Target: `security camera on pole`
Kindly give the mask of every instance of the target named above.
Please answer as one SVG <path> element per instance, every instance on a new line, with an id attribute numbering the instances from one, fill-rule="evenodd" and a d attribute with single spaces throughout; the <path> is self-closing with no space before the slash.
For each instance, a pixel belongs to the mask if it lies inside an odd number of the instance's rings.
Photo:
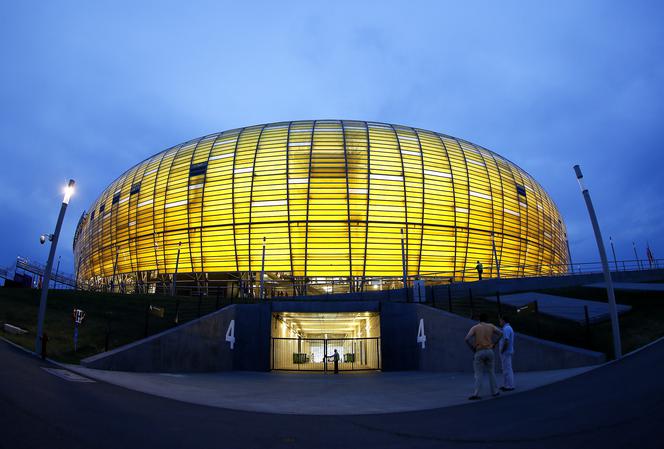
<path id="1" fill-rule="evenodd" d="M 53 234 L 47 234 L 40 236 L 40 243 L 44 244 L 48 238 L 51 243 L 49 255 L 46 267 L 43 275 L 42 288 L 39 310 L 38 315 L 37 332 L 35 344 L 35 352 L 40 355 L 41 349 L 43 333 L 43 329 L 47 300 L 48 290 L 50 282 L 51 273 L 58 240 L 66 210 L 70 199 L 74 191 L 75 180 L 70 179 L 65 189 L 60 211 L 57 221 L 55 230 Z"/>

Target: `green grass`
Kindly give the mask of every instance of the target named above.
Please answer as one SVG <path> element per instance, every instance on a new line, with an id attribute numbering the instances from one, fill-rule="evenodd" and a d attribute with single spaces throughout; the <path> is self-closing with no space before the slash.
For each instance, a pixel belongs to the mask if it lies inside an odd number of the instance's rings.
<path id="1" fill-rule="evenodd" d="M 609 359 L 613 357 L 611 326 L 609 319 L 589 326 L 540 314 L 539 316 L 534 313 L 517 313 L 515 308 L 502 304 L 502 312 L 510 314 L 515 331 L 552 341 L 605 353 Z M 661 292 L 630 292 L 616 291 L 617 303 L 632 306 L 632 310 L 620 316 L 621 345 L 623 353 L 628 353 L 664 336 L 664 298 Z M 453 313 L 468 317 L 478 317 L 481 312 L 487 313 L 490 321 L 498 323 L 498 304 L 479 298 L 473 298 L 472 310 L 468 297 L 453 299 Z M 574 288 L 542 290 L 543 293 L 602 302 L 607 302 L 605 289 Z M 448 309 L 448 302 L 444 299 L 436 304 L 439 308 Z"/>
<path id="2" fill-rule="evenodd" d="M 148 334 L 152 335 L 175 326 L 176 305 L 178 309 L 178 322 L 182 323 L 199 317 L 199 299 L 188 297 L 175 298 L 170 296 L 109 294 L 66 290 L 50 290 L 49 294 L 44 329 L 49 338 L 47 345 L 48 356 L 60 361 L 77 364 L 81 359 L 105 350 L 106 346 L 111 349 L 145 337 L 146 309 L 149 305 L 166 308 L 164 318 L 148 314 Z M 27 330 L 27 334 L 20 336 L 4 333 L 4 337 L 30 350 L 34 350 L 40 294 L 40 290 L 0 288 L 0 323 L 9 323 Z M 79 328 L 78 350 L 74 353 L 73 340 L 74 327 L 72 312 L 75 307 L 86 311 L 85 319 Z M 218 305 L 215 297 L 202 297 L 200 304 L 200 315 L 206 314 L 224 305 L 221 301 Z"/>
<path id="3" fill-rule="evenodd" d="M 632 306 L 632 310 L 620 316 L 621 342 L 623 353 L 628 353 L 664 336 L 664 295 L 660 292 L 642 292 L 616 291 L 616 303 Z M 608 354 L 612 352 L 611 326 L 609 320 L 591 326 L 591 339 L 590 349 L 603 350 Z M 607 295 L 606 290 L 579 287 L 574 289 L 560 289 L 543 292 L 557 295 L 603 302 L 607 302 Z"/>

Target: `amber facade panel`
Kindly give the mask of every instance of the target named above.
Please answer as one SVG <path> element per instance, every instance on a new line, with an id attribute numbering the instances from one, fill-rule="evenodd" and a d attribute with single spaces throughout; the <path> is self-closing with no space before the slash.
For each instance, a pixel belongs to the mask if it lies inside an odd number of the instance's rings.
<path id="1" fill-rule="evenodd" d="M 100 285 L 119 275 L 169 275 L 176 270 L 202 278 L 214 272 L 237 276 L 261 270 L 264 237 L 266 242 L 265 271 L 295 278 L 363 279 L 373 277 L 397 277 L 402 275 L 402 234 L 409 276 L 451 277 L 457 280 L 476 280 L 475 263 L 483 262 L 486 276 L 497 276 L 496 257 L 503 277 L 567 272 L 568 258 L 565 227 L 553 201 L 533 178 L 515 164 L 486 149 L 454 137 L 415 128 L 371 122 L 326 120 L 275 123 L 232 130 L 189 141 L 154 155 L 127 171 L 110 185 L 89 208 L 77 227 L 74 246 L 79 281 Z"/>

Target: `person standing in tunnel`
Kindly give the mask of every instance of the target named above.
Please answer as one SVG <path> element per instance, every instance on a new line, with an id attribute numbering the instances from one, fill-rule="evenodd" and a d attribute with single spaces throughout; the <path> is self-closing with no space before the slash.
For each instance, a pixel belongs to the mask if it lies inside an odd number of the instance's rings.
<path id="1" fill-rule="evenodd" d="M 339 359 L 340 357 L 338 352 L 337 349 L 334 349 L 334 354 L 327 357 L 332 359 L 334 363 L 334 374 L 338 374 L 339 371 L 338 370 Z"/>

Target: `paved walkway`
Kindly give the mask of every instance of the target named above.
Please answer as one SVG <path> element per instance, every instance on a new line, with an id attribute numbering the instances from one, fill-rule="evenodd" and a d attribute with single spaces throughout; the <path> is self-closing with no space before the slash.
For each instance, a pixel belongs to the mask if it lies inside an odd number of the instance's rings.
<path id="1" fill-rule="evenodd" d="M 75 365 L 62 365 L 85 376 L 145 393 L 191 403 L 236 410 L 284 414 L 329 415 L 357 415 L 425 410 L 469 403 L 467 397 L 471 394 L 474 380 L 472 374 L 463 373 L 392 372 L 325 374 L 312 373 L 238 372 L 183 374 L 115 372 L 85 368 Z M 540 372 L 517 373 L 516 378 L 518 390 L 503 395 L 512 395 L 571 377 L 587 371 L 593 367 Z M 483 398 L 489 398 L 488 379 L 484 379 Z"/>
<path id="2" fill-rule="evenodd" d="M 622 283 L 613 283 L 614 290 L 629 291 L 661 292 L 664 292 L 664 283 Z M 585 285 L 583 287 L 606 289 L 606 284 L 602 282 Z"/>
<path id="3" fill-rule="evenodd" d="M 585 311 L 584 306 L 588 307 L 589 318 L 591 323 L 595 323 L 609 319 L 608 303 L 538 293 L 529 292 L 524 293 L 505 295 L 501 295 L 500 299 L 502 304 L 506 304 L 518 308 L 522 307 L 537 300 L 538 305 L 538 309 L 541 314 L 548 315 L 557 318 L 574 321 L 580 323 L 585 323 Z M 631 310 L 631 306 L 617 304 L 618 313 L 621 314 Z M 496 302 L 496 296 L 485 297 L 489 301 Z"/>

